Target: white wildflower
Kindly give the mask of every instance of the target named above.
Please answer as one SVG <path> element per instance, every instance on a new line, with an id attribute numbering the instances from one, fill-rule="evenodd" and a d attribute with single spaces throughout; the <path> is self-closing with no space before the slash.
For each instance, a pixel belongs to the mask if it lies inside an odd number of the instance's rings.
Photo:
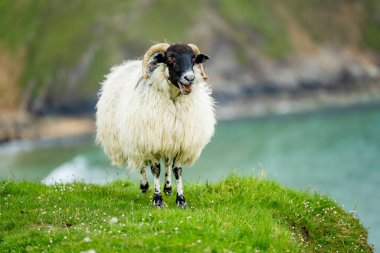
<path id="1" fill-rule="evenodd" d="M 118 221 L 119 220 L 115 217 L 113 217 L 110 219 L 110 223 L 113 224 L 117 223 Z"/>
<path id="2" fill-rule="evenodd" d="M 91 249 L 87 251 L 82 251 L 79 253 L 96 253 L 96 251 L 92 249 Z"/>

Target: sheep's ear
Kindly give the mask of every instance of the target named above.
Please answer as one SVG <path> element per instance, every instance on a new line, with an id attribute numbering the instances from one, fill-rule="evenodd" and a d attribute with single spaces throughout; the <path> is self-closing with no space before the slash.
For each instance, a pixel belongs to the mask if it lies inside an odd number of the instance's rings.
<path id="1" fill-rule="evenodd" d="M 149 77 L 150 77 L 154 70 L 158 67 L 158 63 L 161 63 L 165 61 L 165 58 L 163 54 L 161 53 L 156 53 L 150 58 L 147 64 L 146 72 Z"/>
<path id="2" fill-rule="evenodd" d="M 195 63 L 198 64 L 206 62 L 209 58 L 207 55 L 203 54 L 199 54 L 196 56 Z"/>
<path id="3" fill-rule="evenodd" d="M 164 54 L 160 53 L 154 56 L 154 60 L 158 63 L 163 63 L 165 62 L 165 58 Z"/>

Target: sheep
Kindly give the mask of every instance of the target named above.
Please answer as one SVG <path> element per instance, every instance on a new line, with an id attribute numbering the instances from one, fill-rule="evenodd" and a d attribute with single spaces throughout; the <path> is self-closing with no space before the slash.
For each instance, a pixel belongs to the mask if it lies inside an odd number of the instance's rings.
<path id="1" fill-rule="evenodd" d="M 154 179 L 154 185 L 153 206 L 160 208 L 164 207 L 159 178 L 161 169 L 161 162 L 165 162 L 165 180 L 164 191 L 166 195 L 171 195 L 172 191 L 171 178 L 171 168 L 175 176 L 177 189 L 176 203 L 179 208 L 186 208 L 187 204 L 183 193 L 182 176 L 182 166 L 192 165 L 199 157 L 203 149 L 213 136 L 216 122 L 214 109 L 215 103 L 211 95 L 211 89 L 206 82 L 207 78 L 202 64 L 210 58 L 206 55 L 201 53 L 197 46 L 190 44 L 173 44 L 161 43 L 153 46 L 146 52 L 142 60 L 131 60 L 111 69 L 111 73 L 106 76 L 99 93 L 99 99 L 96 106 L 97 143 L 100 144 L 114 165 L 122 166 L 126 165 L 131 169 L 140 170 L 141 177 L 140 186 L 142 193 L 147 193 L 149 186 L 146 174 L 146 169 L 150 168 Z"/>

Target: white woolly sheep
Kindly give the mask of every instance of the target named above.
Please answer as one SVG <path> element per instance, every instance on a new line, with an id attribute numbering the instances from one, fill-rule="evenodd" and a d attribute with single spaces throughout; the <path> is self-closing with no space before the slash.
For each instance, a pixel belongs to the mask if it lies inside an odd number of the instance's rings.
<path id="1" fill-rule="evenodd" d="M 213 136 L 216 121 L 214 113 L 214 101 L 211 96 L 211 91 L 206 82 L 207 77 L 204 72 L 202 65 L 209 57 L 201 53 L 194 44 L 177 44 L 171 45 L 163 43 L 152 46 L 145 54 L 143 60 L 128 61 L 111 69 L 111 73 L 107 75 L 99 94 L 96 117 L 97 133 L 97 141 L 111 159 L 113 164 L 121 166 L 127 164 L 130 168 L 140 170 L 141 174 L 140 188 L 144 194 L 149 187 L 146 175 L 146 168 L 150 166 L 154 179 L 154 187 L 153 206 L 158 207 L 164 207 L 159 181 L 160 169 L 160 162 L 164 160 L 166 169 L 164 191 L 167 195 L 171 195 L 171 168 L 176 179 L 177 189 L 176 202 L 179 208 L 186 208 L 186 203 L 182 183 L 182 165 L 191 165 L 198 159 L 203 149 Z"/>

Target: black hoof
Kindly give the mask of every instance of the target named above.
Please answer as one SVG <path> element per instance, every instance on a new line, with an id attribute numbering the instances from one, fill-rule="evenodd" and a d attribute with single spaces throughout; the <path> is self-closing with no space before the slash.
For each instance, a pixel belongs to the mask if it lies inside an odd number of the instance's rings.
<path id="1" fill-rule="evenodd" d="M 140 188 L 142 193 L 146 193 L 148 191 L 149 187 L 149 183 L 147 181 L 146 185 L 144 185 L 140 183 Z"/>
<path id="2" fill-rule="evenodd" d="M 162 198 L 162 194 L 161 193 L 157 194 L 155 193 L 153 197 L 153 206 L 158 208 L 162 208 L 164 207 L 164 203 Z"/>
<path id="3" fill-rule="evenodd" d="M 164 191 L 166 195 L 171 195 L 172 193 L 172 186 L 167 186 L 165 185 L 164 187 Z"/>
<path id="4" fill-rule="evenodd" d="M 185 209 L 187 206 L 184 195 L 178 195 L 177 193 L 176 203 L 178 207 L 178 208 L 183 209 Z"/>

